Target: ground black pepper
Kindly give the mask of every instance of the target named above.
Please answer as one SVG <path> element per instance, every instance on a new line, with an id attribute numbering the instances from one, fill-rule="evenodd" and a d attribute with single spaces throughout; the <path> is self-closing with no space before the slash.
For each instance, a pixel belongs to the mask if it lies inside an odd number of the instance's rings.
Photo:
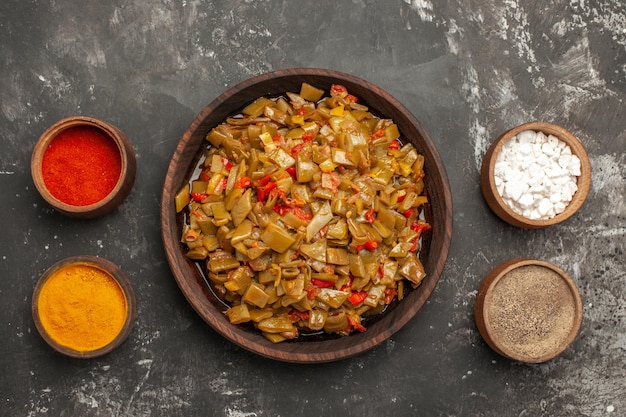
<path id="1" fill-rule="evenodd" d="M 576 314 L 576 301 L 568 285 L 558 273 L 546 267 L 534 265 L 526 265 L 512 270 L 502 277 L 493 289 L 489 299 L 484 301 L 487 306 L 485 313 L 487 321 L 491 327 L 490 332 L 493 339 L 498 341 L 504 348 L 518 355 L 530 358 L 539 358 L 549 354 L 560 348 L 567 339 L 574 325 Z"/>

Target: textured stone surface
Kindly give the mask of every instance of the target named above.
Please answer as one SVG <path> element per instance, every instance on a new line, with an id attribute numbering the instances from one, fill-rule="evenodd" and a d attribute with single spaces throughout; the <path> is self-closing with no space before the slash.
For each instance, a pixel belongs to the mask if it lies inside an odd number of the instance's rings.
<path id="1" fill-rule="evenodd" d="M 180 416 L 203 415 L 234 417 L 343 415 L 356 416 L 585 416 L 626 415 L 626 270 L 625 259 L 626 209 L 626 6 L 610 0 L 557 2 L 480 0 L 437 2 L 430 0 L 350 1 L 136 0 L 76 1 L 5 0 L 0 7 L 0 230 L 0 416 Z M 276 69 L 301 66 L 330 68 L 360 76 L 387 90 L 409 108 L 431 133 L 446 165 L 456 206 L 454 236 L 447 268 L 430 301 L 410 323 L 385 344 L 363 355 L 333 364 L 301 366 L 272 362 L 243 351 L 214 332 L 195 314 L 178 289 L 165 260 L 160 236 L 159 201 L 164 174 L 177 141 L 198 112 L 228 87 L 254 75 Z M 556 123 L 573 132 L 589 151 L 594 180 L 587 202 L 573 218 L 546 230 L 526 231 L 507 226 L 490 212 L 481 196 L 478 175 L 483 153 L 494 138 L 511 127 L 534 119 Z M 473 302 L 480 281 L 495 265 L 514 257 L 533 257 L 551 262 L 566 270 L 579 286 L 585 309 L 581 333 L 571 347 L 557 359 L 541 365 L 521 365 L 501 358 L 484 344 L 473 321 Z M 56 355 L 37 334 L 30 313 L 31 294 L 38 276 L 58 259 L 77 254 L 99 255 L 119 264 L 131 278 L 138 294 L 139 314 L 134 332 L 122 347 L 102 359 L 78 361 Z M 132 141 L 138 156 L 137 182 L 129 198 L 116 212 L 96 221 L 71 220 L 53 212 L 37 194 L 30 177 L 30 154 L 39 135 L 60 118 L 78 114 L 100 117 L 120 127 Z"/>

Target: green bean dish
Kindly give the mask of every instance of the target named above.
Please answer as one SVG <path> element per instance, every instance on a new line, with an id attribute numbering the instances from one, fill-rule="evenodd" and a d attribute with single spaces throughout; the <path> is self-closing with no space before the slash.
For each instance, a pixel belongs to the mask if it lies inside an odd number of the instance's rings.
<path id="1" fill-rule="evenodd" d="M 311 333 L 347 334 L 365 331 L 368 317 L 382 313 L 393 300 L 402 300 L 409 287 L 418 287 L 426 275 L 419 257 L 421 235 L 431 227 L 424 219 L 422 207 L 429 202 L 424 192 L 424 157 L 407 141 L 402 138 L 396 124 L 391 120 L 375 116 L 341 85 L 333 85 L 328 93 L 304 82 L 299 93 L 288 92 L 279 97 L 261 97 L 210 131 L 205 137 L 209 143 L 193 179 L 182 187 L 175 197 L 176 211 L 185 213 L 181 238 L 188 258 L 201 263 L 214 292 L 228 305 L 225 313 L 232 324 L 251 323 L 271 341 L 276 343 Z"/>

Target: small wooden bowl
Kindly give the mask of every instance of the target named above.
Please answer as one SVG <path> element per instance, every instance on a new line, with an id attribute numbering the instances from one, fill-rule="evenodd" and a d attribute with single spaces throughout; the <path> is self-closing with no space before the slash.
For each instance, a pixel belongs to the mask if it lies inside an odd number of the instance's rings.
<path id="1" fill-rule="evenodd" d="M 480 183 L 483 195 L 487 203 L 493 212 L 504 221 L 514 226 L 527 229 L 542 228 L 562 222 L 572 216 L 583 204 L 589 192 L 591 181 L 591 167 L 587 153 L 582 145 L 574 135 L 562 127 L 547 122 L 530 122 L 516 127 L 499 136 L 490 146 L 482 162 Z M 573 154 L 579 158 L 581 165 L 581 174 L 577 179 L 577 190 L 564 211 L 550 219 L 532 220 L 513 211 L 500 195 L 495 185 L 494 170 L 498 154 L 506 142 L 525 130 L 540 131 L 547 135 L 553 135 L 570 147 Z"/>
<path id="2" fill-rule="evenodd" d="M 487 344 L 495 351 L 506 358 L 527 363 L 542 363 L 554 358 L 563 352 L 573 341 L 579 332 L 582 320 L 582 302 L 577 288 L 572 280 L 563 270 L 545 261 L 519 258 L 508 261 L 498 266 L 483 280 L 478 291 L 475 304 L 475 320 L 481 335 Z"/>
<path id="3" fill-rule="evenodd" d="M 60 120 L 45 131 L 41 136 L 34 148 L 31 160 L 31 173 L 35 186 L 43 198 L 59 212 L 72 217 L 87 219 L 99 217 L 109 213 L 118 207 L 128 196 L 134 184 L 136 172 L 136 160 L 134 151 L 127 137 L 116 127 L 106 122 L 88 116 L 75 116 Z M 43 162 L 46 151 L 50 145 L 60 134 L 68 129 L 81 126 L 94 128 L 102 132 L 116 144 L 121 160 L 121 168 L 119 178 L 115 186 L 105 197 L 94 203 L 86 205 L 75 205 L 62 201 L 53 195 L 47 187 L 44 181 Z"/>
<path id="4" fill-rule="evenodd" d="M 164 183 L 161 204 L 161 218 L 162 236 L 170 268 L 181 290 L 193 308 L 211 327 L 238 346 L 265 357 L 286 362 L 303 363 L 330 362 L 359 354 L 385 341 L 412 319 L 429 298 L 444 268 L 450 245 L 453 219 L 451 194 L 443 162 L 430 136 L 418 120 L 399 102 L 377 86 L 351 75 L 329 70 L 305 68 L 275 71 L 249 79 L 228 90 L 203 109 L 187 130 L 178 144 L 168 168 Z M 332 84 L 342 84 L 374 113 L 395 120 L 403 137 L 412 143 L 425 158 L 425 185 L 429 203 L 425 209 L 426 219 L 433 228 L 423 236 L 422 259 L 427 276 L 418 288 L 409 292 L 402 301 L 396 303 L 370 323 L 364 332 L 343 337 L 313 335 L 300 337 L 296 340 L 275 344 L 266 339 L 260 332 L 251 326 L 231 324 L 224 313 L 227 306 L 213 294 L 199 265 L 188 259 L 180 242 L 184 213 L 176 214 L 174 198 L 182 186 L 188 182 L 206 145 L 205 136 L 211 129 L 261 96 L 277 96 L 289 91 L 299 91 L 304 81 L 328 92 Z"/>
<path id="5" fill-rule="evenodd" d="M 131 333 L 137 314 L 137 303 L 135 293 L 131 283 L 120 267 L 105 259 L 92 256 L 77 256 L 64 259 L 51 266 L 40 278 L 35 287 L 32 300 L 32 313 L 36 328 L 41 336 L 54 350 L 70 357 L 87 359 L 102 356 L 111 352 L 123 343 Z M 121 291 L 123 293 L 126 312 L 123 324 L 114 338 L 104 345 L 93 349 L 76 349 L 63 342 L 62 337 L 55 337 L 55 326 L 61 325 L 63 321 L 60 317 L 56 317 L 58 321 L 52 321 L 44 317 L 46 313 L 40 309 L 40 298 L 54 294 L 45 288 L 50 279 L 60 279 L 58 275 L 71 266 L 94 268 L 106 274 L 115 285 L 109 293 Z M 59 306 L 66 309 L 66 314 L 71 311 L 72 306 Z M 45 300 L 47 304 L 55 300 Z M 87 306 L 80 306 L 85 308 L 88 312 Z M 80 334 L 75 337 L 80 338 Z"/>

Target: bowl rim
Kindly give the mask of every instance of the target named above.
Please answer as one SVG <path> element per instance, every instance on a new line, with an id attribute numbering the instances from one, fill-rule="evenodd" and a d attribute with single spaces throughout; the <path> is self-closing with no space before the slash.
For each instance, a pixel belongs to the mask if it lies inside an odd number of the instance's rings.
<path id="1" fill-rule="evenodd" d="M 124 133 L 114 125 L 93 117 L 80 115 L 67 117 L 59 120 L 49 127 L 42 133 L 34 147 L 31 157 L 31 175 L 36 188 L 44 200 L 60 212 L 67 215 L 82 217 L 89 217 L 91 213 L 97 216 L 105 214 L 116 208 L 128 195 L 134 183 L 136 172 L 136 157 L 130 142 Z M 115 143 L 121 158 L 121 166 L 119 178 L 115 186 L 108 195 L 96 202 L 89 205 L 79 206 L 68 204 L 56 198 L 47 188 L 43 179 L 42 163 L 44 155 L 49 145 L 56 139 L 58 135 L 66 130 L 78 126 L 87 126 L 96 128 L 103 132 Z"/>
<path id="2" fill-rule="evenodd" d="M 582 324 L 583 312 L 582 300 L 578 288 L 572 279 L 564 270 L 549 262 L 530 258 L 515 258 L 504 262 L 494 268 L 483 280 L 477 293 L 474 310 L 475 321 L 481 335 L 486 343 L 497 353 L 509 359 L 527 363 L 543 363 L 556 357 L 568 348 L 578 335 Z M 496 338 L 492 337 L 491 324 L 486 313 L 493 290 L 506 275 L 514 270 L 527 266 L 538 266 L 546 268 L 558 274 L 567 286 L 574 302 L 574 322 L 568 335 L 556 349 L 537 357 L 527 356 L 514 352 Z"/>
<path id="3" fill-rule="evenodd" d="M 481 186 L 484 198 L 494 213 L 503 220 L 512 225 L 522 228 L 532 229 L 545 227 L 563 222 L 575 214 L 582 206 L 588 195 L 591 184 L 591 167 L 588 155 L 582 143 L 568 130 L 558 125 L 552 123 L 539 121 L 532 121 L 517 126 L 505 132 L 495 139 L 486 152 L 481 168 Z M 581 165 L 581 175 L 577 177 L 577 190 L 564 211 L 549 219 L 539 219 L 535 220 L 527 218 L 513 211 L 502 198 L 496 188 L 494 171 L 497 157 L 505 143 L 518 134 L 527 130 L 538 131 L 555 136 L 570 147 L 573 153 L 579 158 Z"/>
<path id="4" fill-rule="evenodd" d="M 130 280 L 120 267 L 107 259 L 88 255 L 78 255 L 61 259 L 49 267 L 40 277 L 34 287 L 31 304 L 31 310 L 36 329 L 45 342 L 56 351 L 72 358 L 89 359 L 106 355 L 121 345 L 128 337 L 132 331 L 137 315 L 137 301 L 135 291 Z M 46 282 L 58 271 L 70 265 L 84 265 L 96 268 L 106 273 L 115 280 L 124 293 L 127 306 L 127 312 L 124 324 L 115 338 L 108 344 L 100 348 L 89 351 L 79 351 L 58 343 L 50 336 L 41 322 L 38 305 L 39 296 Z"/>
<path id="5" fill-rule="evenodd" d="M 245 80 L 228 89 L 215 99 L 198 114 L 180 139 L 170 162 L 164 181 L 161 203 L 161 229 L 167 259 L 177 284 L 193 308 L 213 329 L 238 346 L 264 357 L 285 362 L 302 363 L 317 363 L 334 361 L 357 355 L 383 342 L 405 325 L 425 303 L 432 292 L 443 271 L 450 247 L 453 214 L 451 193 L 444 165 L 431 137 L 408 109 L 388 93 L 371 83 L 355 76 L 332 70 L 313 68 L 295 68 L 268 72 Z M 253 334 L 244 330 L 239 326 L 224 322 L 224 314 L 218 319 L 213 307 L 204 302 L 201 306 L 194 302 L 195 292 L 204 290 L 196 283 L 190 284 L 194 278 L 200 280 L 198 268 L 182 255 L 173 197 L 189 177 L 190 166 L 185 167 L 186 173 L 177 168 L 181 161 L 188 160 L 199 153 L 206 133 L 213 127 L 254 99 L 264 95 L 272 95 L 290 90 L 286 87 L 276 91 L 268 91 L 268 85 L 287 80 L 293 83 L 307 81 L 315 85 L 314 79 L 324 79 L 324 83 L 342 83 L 363 90 L 368 89 L 376 101 L 396 109 L 422 138 L 420 152 L 427 151 L 426 157 L 428 166 L 437 168 L 441 182 L 440 201 L 433 203 L 439 205 L 444 214 L 443 225 L 436 226 L 438 251 L 437 258 L 432 260 L 433 269 L 429 271 L 431 278 L 421 284 L 419 298 L 414 299 L 416 307 L 407 308 L 407 314 L 392 322 L 384 318 L 375 323 L 381 330 L 374 338 L 368 337 L 368 331 L 350 335 L 351 344 L 348 348 L 341 341 L 346 338 L 328 339 L 321 341 L 291 342 L 272 344 L 257 331 Z M 304 343 L 315 343 L 316 352 L 303 352 L 298 349 Z M 211 113 L 215 120 L 213 124 L 205 122 Z M 245 101 L 237 96 L 244 93 L 250 96 Z M 169 248 L 173 241 L 179 245 Z M 408 138 L 414 143 L 419 139 Z M 203 133 L 197 133 L 199 129 L 203 129 Z M 365 102 L 369 107 L 372 103 Z"/>

